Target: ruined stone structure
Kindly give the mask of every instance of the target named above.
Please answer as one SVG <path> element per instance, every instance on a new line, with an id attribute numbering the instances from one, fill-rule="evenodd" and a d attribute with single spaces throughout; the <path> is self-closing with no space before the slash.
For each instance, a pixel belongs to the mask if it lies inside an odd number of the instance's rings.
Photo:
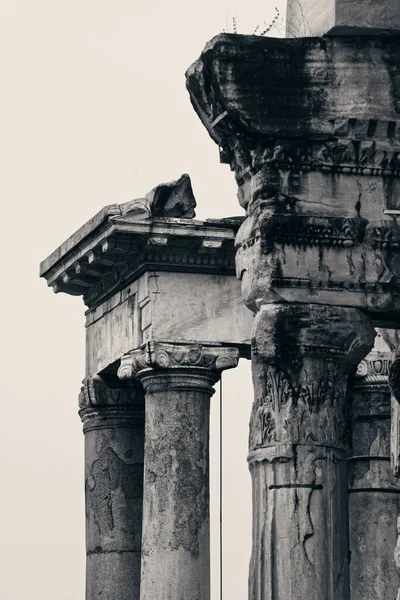
<path id="1" fill-rule="evenodd" d="M 255 399 L 250 423 L 249 462 L 253 485 L 253 543 L 249 583 L 250 600 L 290 600 L 296 598 L 333 600 L 358 599 L 379 600 L 394 598 L 400 583 L 393 559 L 399 503 L 398 466 L 398 402 L 394 399 L 390 429 L 389 350 L 378 358 L 372 353 L 376 326 L 395 330 L 399 325 L 400 272 L 398 268 L 400 241 L 400 6 L 389 2 L 371 3 L 324 0 L 316 11 L 315 2 L 288 2 L 288 32 L 303 25 L 303 36 L 322 36 L 281 39 L 221 34 L 208 43 L 201 56 L 187 71 L 187 85 L 195 111 L 219 148 L 221 161 L 229 164 L 238 184 L 238 198 L 247 215 L 236 236 L 236 267 L 244 301 L 255 316 L 251 339 Z M 394 370 L 390 380 L 396 390 Z"/>
<path id="2" fill-rule="evenodd" d="M 397 519 L 400 514 L 400 347 L 400 7 L 388 1 L 375 2 L 324 0 L 316 12 L 308 0 L 288 2 L 288 33 L 303 26 L 302 38 L 279 39 L 236 35 L 217 35 L 187 72 L 187 85 L 194 108 L 219 149 L 221 160 L 234 170 L 245 218 L 195 221 L 195 203 L 188 176 L 156 187 L 145 198 L 104 208 L 41 264 L 41 274 L 56 291 L 82 296 L 86 305 L 86 375 L 79 399 L 86 444 L 87 600 L 209 600 L 208 428 L 210 396 L 223 370 L 235 367 L 240 357 L 252 359 L 254 395 L 250 424 L 248 461 L 253 485 L 253 542 L 249 582 L 249 600 L 394 600 L 400 587 L 400 545 Z"/>
<path id="3" fill-rule="evenodd" d="M 209 502 L 209 464 L 208 441 L 210 396 L 223 371 L 237 365 L 239 357 L 249 358 L 252 315 L 240 301 L 240 284 L 235 276 L 234 241 L 241 218 L 201 221 L 194 220 L 195 203 L 188 175 L 179 180 L 158 186 L 144 198 L 124 204 L 105 207 L 41 264 L 41 273 L 55 291 L 82 296 L 86 306 L 86 377 L 78 400 L 85 436 L 87 581 L 86 600 L 161 600 L 165 599 L 208 600 L 210 595 Z"/>

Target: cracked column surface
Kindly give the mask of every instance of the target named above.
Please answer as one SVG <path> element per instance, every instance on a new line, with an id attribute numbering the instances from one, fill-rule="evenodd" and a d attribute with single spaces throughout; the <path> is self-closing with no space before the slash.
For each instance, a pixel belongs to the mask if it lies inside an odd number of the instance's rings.
<path id="1" fill-rule="evenodd" d="M 397 517 L 400 513 L 400 484 L 391 467 L 391 394 L 388 377 L 392 353 L 379 334 L 374 349 L 358 366 L 352 393 L 352 456 L 348 459 L 349 473 L 350 549 L 351 553 L 350 571 L 351 589 L 351 600 L 383 600 L 396 598 L 397 592 L 400 585 L 400 576 L 396 568 L 394 557 L 398 534 L 397 529 Z"/>
<path id="2" fill-rule="evenodd" d="M 84 424 L 85 442 L 85 484 L 87 561 L 86 582 L 86 600 L 140 600 L 140 575 L 143 487 L 144 419 L 144 406 L 143 391 L 139 385 L 131 389 L 108 389 L 100 379 L 93 378 L 84 380 L 80 398 L 80 415 Z"/>
<path id="3" fill-rule="evenodd" d="M 210 600 L 209 483 L 209 416 L 210 398 L 214 391 L 213 385 L 219 379 L 221 370 L 236 366 L 238 361 L 238 351 L 230 348 L 207 349 L 192 345 L 157 344 L 135 353 L 122 362 L 118 376 L 129 379 L 134 373 L 145 389 L 146 420 L 145 431 L 145 460 L 141 587 L 141 600 Z"/>
<path id="4" fill-rule="evenodd" d="M 349 566 L 346 456 L 348 452 L 348 379 L 357 364 L 371 348 L 375 333 L 367 318 L 357 309 L 316 305 L 264 305 L 255 318 L 252 343 L 252 359 L 255 396 L 250 423 L 249 462 L 253 486 L 253 549 L 250 568 L 249 595 L 250 600 L 287 600 L 297 598 L 312 600 L 347 600 L 349 596 Z"/>

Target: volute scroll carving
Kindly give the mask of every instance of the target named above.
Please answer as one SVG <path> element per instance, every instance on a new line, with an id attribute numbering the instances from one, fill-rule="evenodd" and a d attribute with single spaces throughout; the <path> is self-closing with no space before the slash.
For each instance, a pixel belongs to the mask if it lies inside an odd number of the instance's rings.
<path id="1" fill-rule="evenodd" d="M 227 369 L 236 367 L 239 359 L 239 352 L 237 348 L 204 346 L 199 344 L 185 344 L 163 343 L 149 341 L 139 349 L 135 350 L 121 358 L 121 363 L 117 374 L 121 380 L 135 378 L 139 372 L 145 369 L 162 370 L 171 370 L 183 367 L 201 368 L 218 372 Z"/>

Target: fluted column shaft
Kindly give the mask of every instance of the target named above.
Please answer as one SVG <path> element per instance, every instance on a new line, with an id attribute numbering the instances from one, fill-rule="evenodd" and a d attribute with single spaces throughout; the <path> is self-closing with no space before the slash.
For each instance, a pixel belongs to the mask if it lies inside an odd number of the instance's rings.
<path id="1" fill-rule="evenodd" d="M 140 576 L 143 486 L 144 422 L 144 408 L 143 391 L 139 385 L 131 389 L 108 389 L 100 379 L 85 379 L 80 396 L 80 415 L 84 424 L 85 442 L 85 485 L 87 562 L 86 577 L 86 600 L 140 600 Z"/>
<path id="2" fill-rule="evenodd" d="M 151 346 L 123 360 L 119 372 L 122 377 L 130 376 L 129 363 L 133 360 L 132 370 L 145 389 L 146 416 L 145 437 L 145 458 L 141 588 L 141 600 L 210 600 L 209 475 L 209 420 L 210 398 L 214 392 L 213 385 L 219 378 L 222 369 L 237 366 L 238 352 L 233 349 L 206 349 L 190 345 L 186 346 L 163 345 Z"/>
<path id="3" fill-rule="evenodd" d="M 250 448 L 249 461 L 253 487 L 253 544 L 249 583 L 249 600 L 291 600 L 297 598 L 312 600 L 349 600 L 349 566 L 346 456 L 348 451 L 347 383 L 353 368 L 371 348 L 375 334 L 368 320 L 358 310 L 314 305 L 264 305 L 256 316 L 252 342 L 252 360 L 255 397 L 250 424 Z"/>

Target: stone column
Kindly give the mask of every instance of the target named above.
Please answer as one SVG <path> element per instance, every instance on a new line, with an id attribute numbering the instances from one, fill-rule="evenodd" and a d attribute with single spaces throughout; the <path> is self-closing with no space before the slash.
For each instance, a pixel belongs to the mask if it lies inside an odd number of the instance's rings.
<path id="1" fill-rule="evenodd" d="M 144 386 L 146 396 L 145 459 L 141 588 L 141 600 L 210 600 L 209 491 L 209 405 L 214 383 L 218 380 L 222 369 L 236 367 L 238 360 L 238 350 L 230 348 L 206 348 L 192 345 L 156 344 L 149 343 L 143 350 L 136 351 L 122 360 L 119 374 L 120 378 L 130 378 L 135 374 Z"/>
<path id="2" fill-rule="evenodd" d="M 100 378 L 84 379 L 79 402 L 85 437 L 85 480 L 87 561 L 86 584 L 86 600 L 139 600 L 143 491 L 144 417 L 143 392 L 140 385 L 127 389 L 108 389 Z"/>
<path id="3" fill-rule="evenodd" d="M 350 526 L 349 530 L 351 558 L 350 566 L 351 600 L 376 600 L 395 599 L 400 583 L 400 578 L 395 565 L 393 553 L 397 540 L 397 531 L 396 524 L 400 506 L 400 487 L 398 479 L 393 475 L 390 462 L 391 414 L 391 393 L 388 381 L 388 375 L 392 357 L 389 349 L 378 334 L 374 350 L 359 364 L 352 393 L 352 456 L 348 459 L 349 471 L 349 514 Z"/>
<path id="4" fill-rule="evenodd" d="M 395 477 L 400 477 L 400 330 L 388 329 L 381 329 L 380 333 L 392 351 L 392 363 L 389 372 L 389 384 L 392 392 L 391 407 L 391 436 L 390 447 L 392 472 Z M 400 572 L 400 525 L 399 506 L 397 506 L 397 531 L 398 537 L 394 553 L 394 558 L 396 567 Z M 396 599 L 400 600 L 400 587 Z"/>
<path id="5" fill-rule="evenodd" d="M 315 305 L 286 305 L 263 305 L 255 319 L 252 343 L 252 357 L 255 397 L 250 424 L 249 462 L 253 486 L 253 547 L 250 570 L 249 587 L 249 600 L 291 600 L 298 597 L 313 600 L 349 600 L 349 566 L 347 492 L 348 415 L 347 392 L 348 378 L 361 358 L 365 356 L 372 346 L 375 332 L 364 314 L 356 309 Z"/>

